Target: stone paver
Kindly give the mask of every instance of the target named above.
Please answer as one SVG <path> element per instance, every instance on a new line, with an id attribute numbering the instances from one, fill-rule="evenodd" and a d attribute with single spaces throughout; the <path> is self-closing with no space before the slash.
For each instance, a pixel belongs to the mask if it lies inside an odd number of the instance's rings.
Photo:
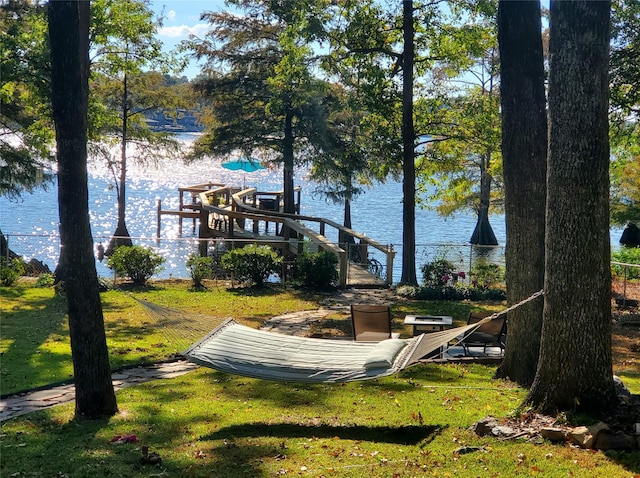
<path id="1" fill-rule="evenodd" d="M 392 303 L 394 296 L 393 292 L 388 290 L 372 289 L 347 289 L 323 301 L 323 308 L 316 310 L 290 313 L 267 320 L 263 326 L 264 330 L 292 335 L 306 336 L 314 323 L 320 321 L 330 313 L 336 311 L 349 312 L 349 304 L 360 303 Z M 58 386 L 0 400 L 0 422 L 32 412 L 72 401 L 75 397 L 75 389 L 72 383 Z M 112 376 L 114 387 L 117 390 L 152 380 L 171 378 L 186 374 L 200 366 L 184 360 L 178 360 L 144 367 L 137 367 L 116 372 Z"/>
<path id="2" fill-rule="evenodd" d="M 75 397 L 75 390 L 73 385 L 66 384 L 48 389 L 27 393 L 21 396 L 11 397 L 0 400 L 0 422 L 32 412 L 73 401 Z M 147 367 L 139 367 L 117 372 L 112 375 L 115 391 L 151 380 L 176 377 L 198 368 L 198 365 L 182 360 L 157 364 Z"/>

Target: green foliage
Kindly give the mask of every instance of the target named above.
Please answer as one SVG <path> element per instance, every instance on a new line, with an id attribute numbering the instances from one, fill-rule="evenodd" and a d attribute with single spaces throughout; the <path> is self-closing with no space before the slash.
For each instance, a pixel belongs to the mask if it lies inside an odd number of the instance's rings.
<path id="1" fill-rule="evenodd" d="M 38 187 L 46 185 L 54 176 L 48 172 L 51 165 L 51 148 L 54 138 L 49 99 L 50 91 L 49 50 L 47 32 L 46 4 L 22 1 L 0 2 L 0 63 L 2 71 L 0 89 L 0 122 L 3 130 L 0 136 L 0 156 L 2 163 L 0 170 L 0 194 L 16 199 Z"/>
<path id="2" fill-rule="evenodd" d="M 36 287 L 46 288 L 48 287 L 52 287 L 55 283 L 55 278 L 53 274 L 49 273 L 43 273 L 38 276 L 36 283 Z"/>
<path id="3" fill-rule="evenodd" d="M 640 265 L 640 248 L 623 247 L 617 251 L 612 251 L 612 261 L 627 264 L 636 264 Z M 628 267 L 617 265 L 612 265 L 612 273 L 614 277 L 623 278 L 625 277 L 625 268 L 626 270 L 626 275 L 627 279 L 640 279 L 640 267 Z"/>
<path id="4" fill-rule="evenodd" d="M 617 225 L 624 225 L 630 222 L 633 223 L 640 222 L 640 147 L 637 142 L 637 137 L 635 144 L 631 145 L 625 143 L 616 145 L 616 158 L 611 162 L 610 171 L 611 180 L 610 215 L 612 224 Z"/>
<path id="5" fill-rule="evenodd" d="M 213 275 L 213 266 L 214 262 L 212 257 L 202 257 L 197 254 L 190 254 L 186 261 L 186 265 L 189 270 L 193 283 L 194 288 L 200 288 L 203 286 L 202 281 L 205 279 L 211 279 Z"/>
<path id="6" fill-rule="evenodd" d="M 339 277 L 337 269 L 338 259 L 336 255 L 329 251 L 324 250 L 313 253 L 306 251 L 299 255 L 296 260 L 294 279 L 307 287 L 319 290 L 327 290 L 334 287 Z"/>
<path id="7" fill-rule="evenodd" d="M 489 289 L 498 285 L 504 283 L 504 269 L 500 266 L 496 264 L 490 263 L 485 260 L 479 260 L 471 266 L 470 276 L 473 287 L 485 290 Z"/>
<path id="8" fill-rule="evenodd" d="M 311 159 L 326 145 L 323 133 L 326 115 L 324 95 L 328 82 L 313 75 L 318 59 L 310 47 L 312 34 L 319 28 L 319 19 L 324 14 L 315 2 L 259 2 L 231 1 L 233 5 L 244 14 L 225 12 L 207 12 L 201 18 L 211 25 L 204 39 L 193 39 L 189 45 L 199 59 L 206 59 L 203 74 L 195 84 L 196 90 L 203 95 L 207 110 L 203 118 L 205 132 L 195 144 L 193 156 L 232 154 L 240 150 L 284 165 L 284 204 L 286 212 L 293 212 L 294 197 L 292 176 L 295 165 Z"/>
<path id="9" fill-rule="evenodd" d="M 274 250 L 267 246 L 259 246 L 255 244 L 251 244 L 241 248 L 233 249 L 222 256 L 221 263 L 224 270 L 240 281 L 251 281 L 259 287 L 263 285 L 270 275 L 279 273 L 282 262 L 282 259 Z"/>
<path id="10" fill-rule="evenodd" d="M 162 270 L 161 265 L 165 262 L 165 258 L 148 248 L 134 245 L 135 246 L 121 246 L 115 249 L 112 254 L 107 260 L 107 266 L 121 276 L 127 277 L 132 280 L 135 285 L 145 285 L 148 279 Z"/>
<path id="11" fill-rule="evenodd" d="M 26 265 L 22 258 L 18 257 L 12 259 L 8 259 L 4 257 L 0 257 L 0 284 L 4 286 L 14 286 L 18 280 L 26 272 Z"/>
<path id="12" fill-rule="evenodd" d="M 415 300 L 435 300 L 458 301 L 462 300 L 481 301 L 501 301 L 506 300 L 506 294 L 504 290 L 497 288 L 482 288 L 462 286 L 453 286 L 431 287 L 427 286 L 421 287 L 407 287 L 397 290 L 398 295 Z"/>
<path id="13" fill-rule="evenodd" d="M 457 283 L 458 278 L 464 278 L 465 276 L 464 272 L 455 270 L 456 268 L 452 262 L 444 258 L 438 258 L 433 261 L 424 264 L 421 269 L 423 276 L 423 285 L 430 287 L 442 287 L 448 285 Z"/>

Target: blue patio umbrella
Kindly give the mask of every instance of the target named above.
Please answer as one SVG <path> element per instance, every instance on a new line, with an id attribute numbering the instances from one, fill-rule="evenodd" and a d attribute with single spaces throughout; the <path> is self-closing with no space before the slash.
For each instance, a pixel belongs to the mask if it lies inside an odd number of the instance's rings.
<path id="1" fill-rule="evenodd" d="M 244 156 L 246 157 L 240 157 L 233 159 L 224 161 L 221 163 L 222 167 L 229 170 L 236 171 L 252 172 L 266 168 L 262 165 L 258 159 Z M 245 185 L 245 179 L 243 175 L 243 190 Z"/>

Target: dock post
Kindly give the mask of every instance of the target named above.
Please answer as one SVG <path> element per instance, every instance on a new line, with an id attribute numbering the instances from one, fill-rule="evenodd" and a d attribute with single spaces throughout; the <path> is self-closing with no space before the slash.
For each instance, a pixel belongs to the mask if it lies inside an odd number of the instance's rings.
<path id="1" fill-rule="evenodd" d="M 156 239 L 160 239 L 161 225 L 161 200 L 157 198 L 156 202 L 157 208 L 157 224 Z"/>
<path id="2" fill-rule="evenodd" d="M 395 253 L 394 249 L 392 244 L 387 246 L 386 263 L 387 272 L 386 279 L 386 285 L 391 286 L 393 282 L 393 264 Z"/>

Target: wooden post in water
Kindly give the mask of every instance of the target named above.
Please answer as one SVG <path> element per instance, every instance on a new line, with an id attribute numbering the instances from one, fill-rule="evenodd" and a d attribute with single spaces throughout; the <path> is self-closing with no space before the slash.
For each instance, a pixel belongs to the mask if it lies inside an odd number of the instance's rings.
<path id="1" fill-rule="evenodd" d="M 157 224 L 156 239 L 160 239 L 161 227 L 161 200 L 157 198 L 156 202 L 157 208 Z"/>

